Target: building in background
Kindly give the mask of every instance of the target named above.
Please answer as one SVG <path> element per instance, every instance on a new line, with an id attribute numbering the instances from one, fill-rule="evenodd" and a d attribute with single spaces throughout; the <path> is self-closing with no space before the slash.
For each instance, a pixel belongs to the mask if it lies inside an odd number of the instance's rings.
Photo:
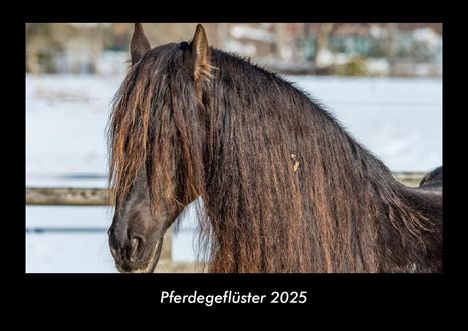
<path id="1" fill-rule="evenodd" d="M 442 24 L 438 23 L 205 23 L 210 44 L 214 47 L 242 55 L 270 69 L 289 74 L 344 75 L 349 76 L 440 76 L 442 72 Z M 124 72 L 128 66 L 128 47 L 133 29 L 132 24 L 124 23 L 67 23 L 27 23 L 26 28 L 26 70 L 31 73 L 71 73 L 116 74 Z M 189 23 L 145 23 L 145 31 L 153 46 L 170 42 L 179 42 L 191 39 L 195 24 Z"/>

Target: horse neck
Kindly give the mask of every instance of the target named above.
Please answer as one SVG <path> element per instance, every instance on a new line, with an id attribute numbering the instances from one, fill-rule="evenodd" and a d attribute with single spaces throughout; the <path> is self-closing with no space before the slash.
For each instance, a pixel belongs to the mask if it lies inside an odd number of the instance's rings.
<path id="1" fill-rule="evenodd" d="M 208 139 L 209 151 L 205 200 L 208 218 L 211 223 L 213 244 L 211 271 L 236 272 L 289 272 L 338 272 L 396 270 L 406 268 L 411 264 L 409 250 L 421 252 L 426 249 L 424 233 L 432 231 L 430 219 L 416 208 L 420 198 L 410 194 L 393 177 L 383 163 L 354 141 L 330 116 L 298 91 L 285 96 L 279 87 L 278 93 L 259 100 L 256 108 L 245 111 L 220 109 L 211 114 L 217 118 L 218 125 L 211 129 L 211 135 Z"/>
<path id="2" fill-rule="evenodd" d="M 369 265 L 364 269 L 372 271 L 387 272 L 403 272 L 414 271 L 423 272 L 441 270 L 442 220 L 442 202 L 441 195 L 408 187 L 397 181 L 388 168 L 376 157 L 359 144 L 343 130 L 337 127 L 341 134 L 346 136 L 351 148 L 350 158 L 355 169 L 349 175 L 355 177 L 351 181 L 356 184 L 353 189 L 346 190 L 351 195 L 356 195 L 355 199 L 348 200 L 348 202 L 362 201 L 358 204 L 350 203 L 354 206 L 353 215 L 360 215 L 360 221 L 355 217 L 355 222 L 362 224 L 354 229 L 358 231 L 369 227 L 373 228 L 375 239 L 372 245 L 377 253 L 374 259 L 378 259 L 378 263 Z"/>
<path id="3" fill-rule="evenodd" d="M 366 243 L 375 250 L 376 254 L 370 259 L 371 263 L 363 263 L 362 268 L 367 271 L 390 272 L 417 272 L 440 271 L 442 267 L 442 199 L 441 194 L 410 188 L 397 181 L 388 168 L 376 157 L 359 144 L 339 126 L 335 127 L 351 147 L 349 157 L 350 164 L 341 164 L 348 172 L 349 179 L 341 173 L 343 182 L 349 181 L 355 184 L 348 187 L 346 193 L 356 198 L 345 201 L 351 205 L 348 216 L 354 219 L 356 232 L 366 229 L 375 236 L 373 241 L 359 240 Z M 348 166 L 352 164 L 353 168 Z"/>

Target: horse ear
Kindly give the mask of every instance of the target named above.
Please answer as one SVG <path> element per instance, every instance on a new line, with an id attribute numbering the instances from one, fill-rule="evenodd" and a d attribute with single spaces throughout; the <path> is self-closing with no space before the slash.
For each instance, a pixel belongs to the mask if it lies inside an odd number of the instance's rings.
<path id="1" fill-rule="evenodd" d="M 137 63 L 143 56 L 147 52 L 151 49 L 150 43 L 144 33 L 144 31 L 141 23 L 135 23 L 134 33 L 133 34 L 130 47 L 131 51 L 132 64 Z"/>
<path id="2" fill-rule="evenodd" d="M 194 76 L 195 81 L 197 82 L 204 78 L 209 78 L 211 75 L 210 54 L 210 50 L 206 33 L 202 25 L 198 24 L 193 38 L 190 44 L 190 52 L 186 52 L 185 57 L 185 63 L 188 69 L 192 71 Z"/>

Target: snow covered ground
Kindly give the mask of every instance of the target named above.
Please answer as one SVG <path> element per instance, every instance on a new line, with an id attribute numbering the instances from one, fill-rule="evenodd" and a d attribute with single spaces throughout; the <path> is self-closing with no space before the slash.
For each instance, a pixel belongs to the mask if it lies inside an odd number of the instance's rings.
<path id="1" fill-rule="evenodd" d="M 442 163 L 442 81 L 434 79 L 359 78 L 326 77 L 286 77 L 321 103 L 362 143 L 378 156 L 394 171 L 428 171 Z M 110 109 L 110 102 L 123 77 L 115 76 L 67 76 L 59 75 L 32 76 L 26 75 L 26 186 L 58 186 L 105 187 L 106 151 L 105 130 Z M 115 272 L 108 249 L 105 230 L 90 232 L 26 233 L 26 272 Z M 26 228 L 63 227 L 108 228 L 111 218 L 111 210 L 101 207 L 51 207 L 27 206 L 26 211 Z M 187 230 L 180 233 L 173 241 L 173 259 L 178 260 L 192 260 L 194 256 L 189 221 L 189 216 L 182 220 Z"/>

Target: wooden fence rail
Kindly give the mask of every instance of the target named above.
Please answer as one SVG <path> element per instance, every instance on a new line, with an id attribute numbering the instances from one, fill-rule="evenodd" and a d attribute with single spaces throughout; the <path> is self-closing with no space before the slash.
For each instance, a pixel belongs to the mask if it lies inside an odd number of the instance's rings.
<path id="1" fill-rule="evenodd" d="M 96 206 L 102 206 L 109 205 L 108 190 L 99 188 L 40 188 L 26 187 L 26 205 L 61 205 Z"/>
<path id="2" fill-rule="evenodd" d="M 107 189 L 95 188 L 42 188 L 26 187 L 26 205 L 64 205 L 87 206 L 98 206 L 109 205 L 108 193 Z M 394 174 L 397 179 L 404 184 L 413 187 L 418 186 L 425 173 L 417 172 L 399 172 Z"/>
<path id="3" fill-rule="evenodd" d="M 26 187 L 26 205 L 61 205 L 84 206 L 102 206 L 109 205 L 108 193 L 107 189 L 93 188 L 42 188 Z M 201 272 L 200 266 L 195 263 L 189 262 L 176 262 L 172 260 L 172 231 L 167 231 L 164 238 L 164 242 L 159 263 L 155 271 L 157 273 L 166 273 Z M 397 179 L 404 184 L 413 187 L 418 186 L 425 173 L 400 172 L 394 174 Z"/>

